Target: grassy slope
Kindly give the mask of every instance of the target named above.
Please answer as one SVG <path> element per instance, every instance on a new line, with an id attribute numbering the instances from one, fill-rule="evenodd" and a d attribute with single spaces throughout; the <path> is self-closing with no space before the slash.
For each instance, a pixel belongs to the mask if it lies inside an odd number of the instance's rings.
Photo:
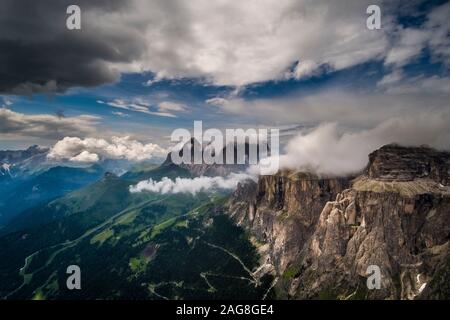
<path id="1" fill-rule="evenodd" d="M 205 194 L 194 196 L 184 194 L 166 195 L 148 193 L 130 194 L 128 190 L 130 183 L 114 176 L 108 176 L 91 186 L 78 190 L 33 211 L 26 216 L 26 222 L 31 223 L 28 229 L 12 233 L 0 238 L 0 296 L 11 298 L 128 298 L 202 298 L 235 297 L 237 291 L 245 298 L 261 298 L 269 282 L 255 287 L 254 281 L 242 265 L 234 256 L 240 256 L 249 270 L 256 266 L 257 255 L 242 231 L 231 224 L 225 216 L 220 217 L 212 216 L 217 199 Z M 79 264 L 83 273 L 83 291 L 69 291 L 65 289 L 66 269 L 69 264 Z"/>

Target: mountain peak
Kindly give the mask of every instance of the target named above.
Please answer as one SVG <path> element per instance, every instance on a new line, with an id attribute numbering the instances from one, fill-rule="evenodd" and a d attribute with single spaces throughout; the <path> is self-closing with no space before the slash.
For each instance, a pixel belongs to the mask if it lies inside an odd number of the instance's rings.
<path id="1" fill-rule="evenodd" d="M 373 179 L 389 181 L 410 181 L 419 178 L 429 178 L 445 185 L 449 182 L 450 164 L 450 153 L 436 150 L 427 146 L 412 147 L 408 147 L 395 144 L 390 144 L 382 147 L 369 155 L 369 163 L 367 169 L 367 174 L 369 178 Z"/>
<path id="2" fill-rule="evenodd" d="M 115 180 L 120 178 L 115 174 L 111 172 L 107 171 L 109 172 L 105 172 L 105 173 L 102 180 Z"/>

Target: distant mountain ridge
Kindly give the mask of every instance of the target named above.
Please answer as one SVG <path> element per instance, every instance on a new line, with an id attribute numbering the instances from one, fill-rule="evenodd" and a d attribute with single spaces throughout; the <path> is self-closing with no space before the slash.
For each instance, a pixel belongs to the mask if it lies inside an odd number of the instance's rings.
<path id="1" fill-rule="evenodd" d="M 41 204 L 99 180 L 104 173 L 104 169 L 98 165 L 94 165 L 86 168 L 78 168 L 57 166 L 49 169 L 26 180 L 4 191 L 0 197 L 0 224 L 5 223 L 21 212 L 27 209 Z"/>
<path id="2" fill-rule="evenodd" d="M 135 163 L 122 159 L 105 159 L 93 164 L 71 162 L 67 160 L 55 160 L 47 158 L 50 149 L 34 145 L 24 150 L 8 150 L 0 151 L 0 230 L 8 224 L 15 216 L 28 209 L 45 203 L 70 192 L 86 186 L 100 179 L 106 171 L 122 174 L 127 172 Z"/>
<path id="3" fill-rule="evenodd" d="M 199 164 L 194 164 L 194 148 L 199 148 L 202 152 L 202 156 L 207 146 L 201 146 L 199 142 L 194 138 L 191 138 L 180 150 L 176 151 L 180 157 L 183 157 L 183 153 L 186 147 L 190 152 L 190 163 L 185 163 L 175 164 L 172 158 L 172 153 L 168 153 L 163 163 L 159 166 L 146 169 L 136 170 L 131 170 L 124 174 L 121 178 L 132 181 L 138 181 L 151 179 L 156 180 L 160 180 L 164 177 L 174 179 L 178 177 L 189 178 L 203 176 L 225 176 L 231 173 L 236 173 L 245 171 L 249 166 L 249 158 L 250 146 L 248 142 L 244 143 L 244 155 L 245 159 L 243 164 L 237 164 L 237 144 L 224 146 L 219 156 L 223 160 L 223 164 L 207 164 L 203 163 Z M 228 148 L 234 148 L 234 163 L 230 164 L 225 163 L 226 153 Z M 259 146 L 255 149 L 259 152 Z M 258 156 L 256 160 L 260 160 Z"/>
<path id="4" fill-rule="evenodd" d="M 24 150 L 0 150 L 0 163 L 5 163 L 12 164 L 20 162 L 40 154 L 46 154 L 49 150 L 48 148 L 42 147 L 35 145 L 34 145 Z"/>
<path id="5" fill-rule="evenodd" d="M 185 149 L 190 150 L 190 158 L 189 156 L 190 163 L 182 163 L 177 166 L 189 170 L 193 176 L 226 176 L 227 174 L 245 171 L 250 166 L 250 160 L 251 144 L 246 141 L 241 146 L 243 149 L 243 159 L 238 160 L 238 144 L 236 141 L 232 144 L 224 145 L 219 154 L 215 155 L 214 151 L 211 152 L 211 156 L 216 156 L 222 163 L 207 164 L 205 163 L 198 164 L 194 163 L 194 148 L 201 150 L 202 157 L 205 152 L 210 152 L 205 150 L 210 146 L 201 146 L 199 142 L 192 137 L 191 140 L 184 145 L 178 152 L 179 157 L 183 158 L 183 153 Z M 172 156 L 169 152 L 163 164 L 168 165 L 173 164 Z M 227 153 L 230 148 L 232 148 L 233 158 L 231 163 L 227 163 Z M 255 145 L 254 147 L 257 154 L 255 158 L 256 162 L 260 160 L 259 156 L 259 145 Z"/>
<path id="6" fill-rule="evenodd" d="M 40 166 L 46 159 L 46 155 L 49 149 L 35 145 L 23 150 L 0 150 L 0 193 L 4 189 L 11 187 L 16 181 L 12 180 L 21 180 L 33 174 Z"/>

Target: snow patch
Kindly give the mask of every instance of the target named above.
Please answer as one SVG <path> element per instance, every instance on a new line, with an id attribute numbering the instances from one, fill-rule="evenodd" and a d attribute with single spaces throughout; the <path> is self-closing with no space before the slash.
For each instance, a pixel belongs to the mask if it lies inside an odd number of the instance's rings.
<path id="1" fill-rule="evenodd" d="M 10 169 L 12 165 L 7 163 L 3 163 L 0 167 L 3 170 L 0 170 L 1 175 L 5 175 L 7 174 L 12 177 L 10 170 Z"/>

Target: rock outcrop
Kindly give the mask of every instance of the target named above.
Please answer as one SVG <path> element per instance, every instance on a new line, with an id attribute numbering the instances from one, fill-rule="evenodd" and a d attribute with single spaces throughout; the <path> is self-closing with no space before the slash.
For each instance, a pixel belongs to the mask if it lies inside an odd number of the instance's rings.
<path id="1" fill-rule="evenodd" d="M 189 152 L 187 157 L 188 163 L 181 163 L 175 164 L 172 158 L 172 153 L 168 154 L 162 166 L 173 166 L 182 168 L 188 170 L 192 176 L 225 176 L 231 173 L 243 172 L 252 164 L 256 164 L 259 159 L 259 144 L 254 144 L 252 145 L 247 141 L 239 145 L 236 141 L 231 144 L 225 145 L 217 156 L 221 163 L 206 164 L 201 158 L 201 163 L 195 163 L 194 149 L 199 150 L 199 153 L 202 159 L 207 152 L 210 157 L 215 157 L 214 149 L 209 149 L 209 145 L 201 145 L 195 138 L 191 138 L 178 152 L 180 159 L 184 157 L 184 152 Z M 231 163 L 227 163 L 227 154 L 229 150 L 232 150 L 233 160 Z M 253 163 L 250 159 L 250 156 L 254 151 L 257 155 L 256 158 L 252 160 L 257 162 Z M 269 146 L 266 147 L 270 150 Z"/>
<path id="2" fill-rule="evenodd" d="M 278 279 L 276 287 L 278 298 L 310 299 L 320 298 L 341 299 L 398 299 L 449 298 L 448 283 L 450 279 L 449 255 L 450 222 L 449 154 L 424 147 L 410 148 L 388 145 L 372 153 L 369 157 L 369 163 L 364 173 L 354 179 L 342 178 L 332 178 L 322 179 L 306 174 L 284 172 L 276 176 L 261 177 L 258 184 L 250 183 L 240 185 L 228 204 L 228 211 L 237 223 L 247 228 L 257 239 L 270 248 L 264 258 L 273 265 Z M 369 290 L 366 283 L 371 266 L 376 266 L 381 272 L 381 285 L 379 289 Z"/>
<path id="3" fill-rule="evenodd" d="M 369 155 L 369 164 L 367 170 L 367 176 L 372 179 L 388 181 L 410 181 L 419 178 L 428 178 L 441 183 L 445 185 L 449 183 L 450 169 L 450 153 L 440 152 L 425 146 L 419 147 L 404 147 L 392 144 L 393 145 L 387 145 L 375 151 Z"/>
<path id="4" fill-rule="evenodd" d="M 350 186 L 349 178 L 321 178 L 308 174 L 284 172 L 274 176 L 262 176 L 257 183 L 249 181 L 239 184 L 233 196 L 228 204 L 228 211 L 234 220 L 240 225 L 248 228 L 260 243 L 265 243 L 270 247 L 266 250 L 265 263 L 272 264 L 277 274 L 282 274 L 288 265 L 298 258 L 301 250 L 312 234 L 316 225 L 323 207 L 328 201 L 332 201 L 341 192 Z"/>

